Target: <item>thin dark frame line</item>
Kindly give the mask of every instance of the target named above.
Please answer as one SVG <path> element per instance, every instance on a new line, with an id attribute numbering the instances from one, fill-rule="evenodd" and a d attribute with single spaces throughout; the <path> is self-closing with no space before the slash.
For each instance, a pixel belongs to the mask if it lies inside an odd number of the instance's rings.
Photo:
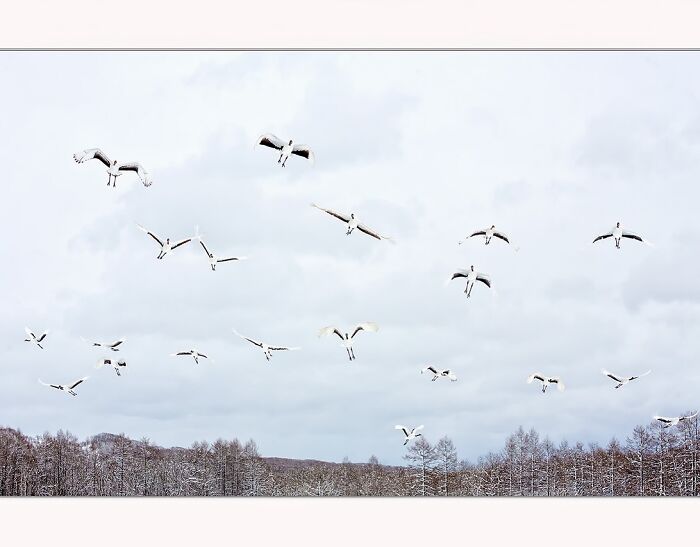
<path id="1" fill-rule="evenodd" d="M 505 48 L 494 47 L 474 48 L 406 47 L 386 48 L 378 47 L 356 48 L 352 47 L 326 48 L 316 48 L 294 47 L 289 48 L 275 47 L 248 48 L 236 47 L 231 48 L 201 47 L 195 47 L 191 48 L 179 47 L 170 48 L 166 47 L 143 47 L 109 48 L 99 47 L 92 48 L 86 47 L 66 47 L 48 48 L 20 47 L 16 48 L 0 47 L 0 52 L 695 52 L 700 51 L 700 47 L 671 47 L 667 48 L 661 47 L 654 48 L 644 47 L 637 48 L 633 47 L 556 48 L 542 47 Z"/>

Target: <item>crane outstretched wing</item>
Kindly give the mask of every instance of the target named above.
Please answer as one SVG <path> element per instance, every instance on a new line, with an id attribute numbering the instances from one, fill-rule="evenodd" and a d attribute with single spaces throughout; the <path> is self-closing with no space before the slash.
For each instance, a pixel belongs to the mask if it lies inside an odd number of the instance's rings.
<path id="1" fill-rule="evenodd" d="M 350 216 L 328 209 L 319 206 L 312 202 L 311 206 L 316 208 L 330 215 L 335 217 L 344 222 L 347 223 L 351 220 Z"/>
<path id="2" fill-rule="evenodd" d="M 133 162 L 131 163 L 126 163 L 119 166 L 119 171 L 131 171 L 137 173 L 143 185 L 147 187 L 151 185 L 153 181 L 151 176 L 146 170 L 140 163 Z"/>
<path id="3" fill-rule="evenodd" d="M 622 237 L 625 238 L 633 239 L 642 242 L 644 242 L 643 238 L 639 235 L 635 233 L 627 231 L 623 231 L 622 233 Z"/>
<path id="4" fill-rule="evenodd" d="M 468 277 L 470 271 L 466 270 L 459 270 L 454 273 L 453 273 L 451 278 L 450 281 L 455 279 L 458 278 L 464 278 Z"/>
<path id="5" fill-rule="evenodd" d="M 241 338 L 259 347 L 262 347 L 262 343 L 255 340 L 249 338 L 239 333 L 236 329 L 232 329 L 235 334 Z"/>
<path id="6" fill-rule="evenodd" d="M 69 389 L 73 389 L 82 383 L 88 378 L 86 377 L 82 377 L 84 378 L 79 379 L 69 386 Z"/>
<path id="7" fill-rule="evenodd" d="M 395 425 L 395 429 L 403 431 L 403 432 L 407 438 L 409 434 L 408 428 L 402 425 Z"/>
<path id="8" fill-rule="evenodd" d="M 188 238 L 179 241 L 171 246 L 171 250 L 173 250 L 185 244 L 190 242 L 194 238 Z"/>
<path id="9" fill-rule="evenodd" d="M 622 382 L 622 379 L 616 375 L 604 369 L 602 370 L 602 374 L 603 374 L 608 377 L 615 381 L 620 382 Z"/>
<path id="10" fill-rule="evenodd" d="M 284 142 L 273 134 L 265 134 L 260 136 L 255 145 L 260 145 L 265 146 L 279 150 L 281 150 L 284 145 Z"/>
<path id="11" fill-rule="evenodd" d="M 671 418 L 659 416 L 653 416 L 653 420 L 654 419 L 663 423 L 672 423 L 673 421 L 673 419 Z"/>
<path id="12" fill-rule="evenodd" d="M 552 377 L 547 379 L 548 382 L 556 384 L 559 391 L 563 391 L 565 390 L 565 386 L 561 379 L 557 377 Z"/>
<path id="13" fill-rule="evenodd" d="M 509 244 L 510 244 L 510 242 L 507 236 L 501 232 L 494 231 L 493 236 L 494 237 L 498 238 Z"/>
<path id="14" fill-rule="evenodd" d="M 646 376 L 652 372 L 653 371 L 649 370 L 645 372 L 645 373 L 630 377 L 629 380 L 639 379 L 640 378 Z"/>
<path id="15" fill-rule="evenodd" d="M 393 243 L 395 241 L 390 237 L 381 235 L 377 232 L 363 224 L 358 224 L 357 229 L 366 234 L 379 240 L 385 240 L 389 241 Z"/>
<path id="16" fill-rule="evenodd" d="M 306 145 L 293 145 L 292 154 L 297 155 L 303 157 L 307 159 L 313 164 L 315 160 L 314 154 L 310 148 Z"/>
<path id="17" fill-rule="evenodd" d="M 147 234 L 151 237 L 162 247 L 163 245 L 162 241 L 152 232 L 147 229 L 139 224 L 137 224 L 137 227 L 142 231 Z"/>
<path id="18" fill-rule="evenodd" d="M 600 240 L 606 239 L 607 238 L 612 237 L 613 234 L 611 233 L 605 233 L 607 234 L 600 235 L 595 238 L 592 243 L 594 243 Z"/>
<path id="19" fill-rule="evenodd" d="M 485 284 L 487 287 L 491 288 L 491 282 L 489 277 L 483 274 L 477 274 L 476 280 L 481 282 Z"/>
<path id="20" fill-rule="evenodd" d="M 115 350 L 116 350 L 118 346 L 119 346 L 127 340 L 123 338 L 118 340 L 113 343 L 108 345 L 109 348 Z"/>
<path id="21" fill-rule="evenodd" d="M 112 163 L 108 156 L 104 153 L 98 148 L 91 149 L 87 149 L 77 153 L 73 154 L 74 160 L 78 163 L 82 163 L 91 159 L 96 159 L 102 162 L 105 166 L 110 167 Z"/>
<path id="22" fill-rule="evenodd" d="M 333 326 L 326 326 L 328 327 L 321 328 L 318 333 L 319 337 L 328 335 L 332 334 L 336 334 L 339 338 L 344 339 L 343 333 L 337 328 Z"/>
<path id="23" fill-rule="evenodd" d="M 269 349 L 273 351 L 292 351 L 299 350 L 302 348 L 298 347 L 283 347 L 279 346 L 275 347 L 270 346 Z"/>
<path id="24" fill-rule="evenodd" d="M 352 335 L 349 337 L 353 338 L 358 332 L 363 331 L 374 332 L 378 331 L 378 324 L 371 322 L 365 322 L 357 325 L 354 330 Z"/>

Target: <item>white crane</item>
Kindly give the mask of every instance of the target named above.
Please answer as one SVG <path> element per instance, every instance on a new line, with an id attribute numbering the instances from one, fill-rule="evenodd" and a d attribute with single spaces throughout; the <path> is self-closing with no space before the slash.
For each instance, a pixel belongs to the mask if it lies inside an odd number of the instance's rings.
<path id="1" fill-rule="evenodd" d="M 404 435 L 405 435 L 404 446 L 410 441 L 418 437 L 423 435 L 417 432 L 424 428 L 424 425 L 420 425 L 414 428 L 409 428 L 405 426 L 401 425 L 395 425 L 395 429 L 403 431 Z"/>
<path id="2" fill-rule="evenodd" d="M 435 382 L 439 377 L 445 377 L 449 378 L 452 382 L 457 381 L 456 375 L 449 369 L 441 370 L 436 368 L 432 366 L 427 366 L 421 370 L 421 374 L 428 372 L 432 373 L 433 377 L 431 381 Z"/>
<path id="3" fill-rule="evenodd" d="M 632 239 L 646 244 L 650 244 L 650 242 L 644 239 L 639 235 L 633 232 L 628 231 L 623 229 L 620 222 L 617 222 L 615 227 L 609 232 L 598 236 L 593 240 L 593 243 L 598 242 L 597 241 L 612 237 L 615 241 L 616 248 L 620 249 L 620 242 L 622 238 Z"/>
<path id="4" fill-rule="evenodd" d="M 90 341 L 82 337 L 81 338 L 83 341 L 89 344 L 93 347 L 101 347 L 116 352 L 120 351 L 120 347 L 126 340 L 125 338 L 121 338 L 111 343 L 96 342 Z"/>
<path id="5" fill-rule="evenodd" d="M 78 163 L 83 163 L 92 159 L 96 159 L 100 161 L 107 167 L 108 179 L 108 187 L 112 182 L 112 186 L 115 187 L 117 178 L 126 172 L 135 172 L 139 177 L 144 186 L 147 187 L 151 185 L 153 181 L 150 175 L 140 163 L 131 162 L 129 163 L 119 163 L 115 160 L 113 161 L 108 158 L 107 155 L 98 148 L 84 150 L 73 155 L 74 160 Z"/>
<path id="6" fill-rule="evenodd" d="M 664 427 L 667 428 L 678 425 L 680 422 L 696 417 L 698 413 L 697 411 L 691 415 L 685 416 L 673 417 L 653 416 L 653 418 L 663 424 Z"/>
<path id="7" fill-rule="evenodd" d="M 549 384 L 556 384 L 558 391 L 564 391 L 565 386 L 559 377 L 548 377 L 538 372 L 530 375 L 527 379 L 527 383 L 529 384 L 536 380 L 541 381 L 541 387 L 542 393 L 545 393 Z"/>
<path id="8" fill-rule="evenodd" d="M 84 377 L 76 381 L 71 384 L 66 385 L 58 384 L 53 384 L 45 383 L 39 378 L 39 383 L 45 386 L 54 388 L 61 391 L 64 391 L 73 396 L 76 396 L 77 394 L 74 390 L 76 387 L 88 379 L 88 377 Z"/>
<path id="9" fill-rule="evenodd" d="M 604 375 L 616 382 L 615 390 L 616 389 L 620 388 L 632 381 L 638 379 L 647 375 L 651 373 L 651 370 L 639 375 L 635 376 L 625 377 L 615 374 L 604 369 L 600 372 Z"/>
<path id="10" fill-rule="evenodd" d="M 171 244 L 170 238 L 166 238 L 164 242 L 157 236 L 152 232 L 137 223 L 139 229 L 147 234 L 155 240 L 160 246 L 160 252 L 156 259 L 163 259 L 166 254 L 183 245 L 191 241 L 192 241 L 193 237 L 187 238 Z"/>
<path id="11" fill-rule="evenodd" d="M 359 222 L 356 218 L 354 212 L 349 215 L 324 208 L 312 203 L 311 206 L 320 210 L 338 219 L 347 224 L 346 235 L 349 235 L 356 229 L 378 240 L 386 240 L 393 243 L 393 239 L 387 236 L 383 236 L 374 230 Z"/>
<path id="12" fill-rule="evenodd" d="M 284 167 L 286 166 L 286 162 L 291 155 L 295 155 L 307 159 L 313 164 L 315 159 L 314 155 L 310 147 L 306 145 L 294 144 L 291 139 L 286 143 L 281 139 L 272 134 L 265 134 L 258 138 L 256 145 L 260 145 L 272 148 L 279 151 L 280 155 L 278 161 Z"/>
<path id="13" fill-rule="evenodd" d="M 484 237 L 485 245 L 488 245 L 493 237 L 495 237 L 502 240 L 508 244 L 510 244 L 509 238 L 502 232 L 496 230 L 495 225 L 491 225 L 491 227 L 486 229 L 476 231 L 471 234 L 465 238 L 465 240 L 459 242 L 460 245 L 466 242 L 469 238 L 480 236 Z"/>
<path id="14" fill-rule="evenodd" d="M 30 342 L 36 344 L 39 348 L 44 349 L 41 344 L 49 333 L 49 330 L 44 331 L 38 338 L 28 327 L 25 327 L 25 332 L 28 337 L 23 340 L 26 342 Z"/>
<path id="15" fill-rule="evenodd" d="M 351 335 L 347 332 L 343 333 L 337 328 L 333 326 L 328 326 L 319 330 L 318 337 L 325 336 L 332 334 L 336 334 L 341 340 L 341 346 L 345 348 L 347 352 L 350 361 L 355 360 L 355 356 L 353 348 L 353 340 L 355 335 L 362 331 L 374 332 L 378 331 L 378 324 L 371 322 L 363 322 L 356 325 Z"/>
<path id="16" fill-rule="evenodd" d="M 192 350 L 182 351 L 170 354 L 172 356 L 191 356 L 194 360 L 197 365 L 199 362 L 199 358 L 208 358 L 208 356 L 202 353 L 195 349 L 190 349 Z"/>
<path id="17" fill-rule="evenodd" d="M 244 260 L 248 258 L 244 256 L 236 257 L 220 258 L 211 253 L 202 240 L 200 235 L 199 240 L 200 244 L 204 250 L 207 255 L 210 265 L 212 271 L 216 271 L 216 264 L 229 261 L 235 261 Z"/>
<path id="18" fill-rule="evenodd" d="M 271 346 L 263 342 L 257 341 L 241 334 L 235 329 L 232 330 L 236 335 L 245 340 L 262 349 L 265 357 L 267 361 L 270 361 L 273 351 L 294 351 L 302 348 L 297 347 Z"/>
<path id="19" fill-rule="evenodd" d="M 457 278 L 467 278 L 466 286 L 464 291 L 468 298 L 470 297 L 472 289 L 477 281 L 481 282 L 491 289 L 491 280 L 486 274 L 476 271 L 473 265 L 468 269 L 466 270 L 461 269 L 454 272 L 449 282 Z"/>
<path id="20" fill-rule="evenodd" d="M 108 358 L 104 358 L 97 362 L 94 368 L 101 368 L 104 366 L 112 366 L 115 371 L 117 376 L 121 376 L 120 368 L 123 368 L 127 366 L 126 360 L 116 360 Z"/>

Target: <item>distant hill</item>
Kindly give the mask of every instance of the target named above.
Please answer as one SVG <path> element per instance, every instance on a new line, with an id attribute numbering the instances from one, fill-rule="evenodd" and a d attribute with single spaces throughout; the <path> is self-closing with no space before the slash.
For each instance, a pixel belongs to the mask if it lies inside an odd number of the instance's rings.
<path id="1" fill-rule="evenodd" d="M 333 467 L 343 466 L 343 463 L 326 461 L 313 459 L 299 459 L 280 457 L 262 457 L 262 460 L 269 465 L 272 470 L 281 472 L 297 470 L 318 465 L 323 465 Z M 96 446 L 98 450 L 111 450 L 118 441 L 119 435 L 103 432 L 88 438 L 87 442 Z M 168 451 L 186 450 L 182 447 L 164 447 L 157 445 L 151 445 L 155 448 Z M 353 466 L 366 466 L 366 463 L 358 463 L 348 462 Z M 141 441 L 130 439 L 131 444 L 139 445 Z M 390 466 L 381 466 L 384 467 L 392 467 Z"/>

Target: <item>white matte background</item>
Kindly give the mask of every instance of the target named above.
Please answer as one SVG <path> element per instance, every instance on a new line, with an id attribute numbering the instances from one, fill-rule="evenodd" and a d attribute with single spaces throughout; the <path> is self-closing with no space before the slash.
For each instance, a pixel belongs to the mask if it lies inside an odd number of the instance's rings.
<path id="1" fill-rule="evenodd" d="M 608 47 L 699 47 L 696 25 L 700 4 L 691 0 L 657 1 L 497 2 L 406 2 L 268 2 L 257 4 L 238 2 L 198 2 L 184 10 L 164 0 L 102 3 L 61 1 L 3 2 L 3 16 L 0 25 L 0 44 L 4 47 Z M 275 543 L 356 545 L 359 537 L 374 544 L 408 544 L 480 542 L 496 545 L 525 544 L 588 544 L 595 538 L 610 544 L 617 542 L 641 545 L 682 543 L 690 538 L 692 514 L 698 511 L 696 500 L 243 500 L 0 500 L 0 513 L 5 535 L 14 544 L 88 544 L 98 539 L 102 545 L 155 542 L 181 545 L 215 543 L 223 540 L 256 541 L 263 546 Z M 395 523 L 412 523 L 412 534 L 405 534 Z M 442 514 L 449 524 L 435 526 L 434 514 Z M 537 523 L 546 515 L 548 522 L 545 533 Z M 58 533 L 68 526 L 72 528 L 72 534 Z"/>

